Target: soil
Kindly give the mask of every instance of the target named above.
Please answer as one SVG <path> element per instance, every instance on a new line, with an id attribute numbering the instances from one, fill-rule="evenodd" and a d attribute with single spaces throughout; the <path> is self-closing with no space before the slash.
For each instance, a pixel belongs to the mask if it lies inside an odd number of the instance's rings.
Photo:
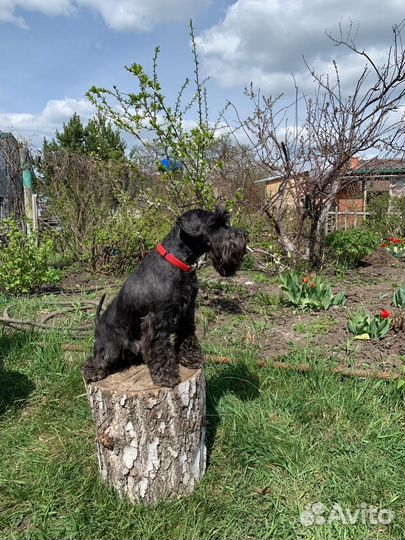
<path id="1" fill-rule="evenodd" d="M 363 369 L 398 372 L 403 364 L 405 353 L 404 313 L 392 305 L 392 297 L 394 289 L 405 282 L 405 263 L 397 260 L 381 248 L 372 255 L 366 258 L 360 267 L 351 271 L 341 280 L 328 276 L 335 292 L 344 291 L 346 296 L 345 307 L 322 312 L 295 312 L 290 308 L 277 302 L 280 292 L 278 283 L 261 283 L 249 273 L 239 272 L 237 277 L 220 281 L 222 288 L 204 288 L 204 282 L 218 283 L 218 279 L 213 271 L 202 279 L 199 301 L 200 311 L 198 316 L 200 337 L 214 349 L 234 348 L 236 356 L 241 347 L 255 347 L 261 359 L 290 359 L 296 353 L 297 362 L 303 362 L 304 355 L 309 360 L 328 358 L 335 365 Z M 395 323 L 398 327 L 381 340 L 353 340 L 354 336 L 347 331 L 347 320 L 349 313 L 354 312 L 360 305 L 373 314 L 380 313 L 381 309 L 386 309 L 393 313 Z M 209 325 L 204 322 L 204 310 L 208 311 Z M 266 296 L 270 304 L 265 305 Z"/>

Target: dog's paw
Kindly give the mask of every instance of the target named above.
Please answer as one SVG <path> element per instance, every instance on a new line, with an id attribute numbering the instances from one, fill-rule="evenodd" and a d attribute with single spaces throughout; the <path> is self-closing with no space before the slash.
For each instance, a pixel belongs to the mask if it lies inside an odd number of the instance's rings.
<path id="1" fill-rule="evenodd" d="M 184 341 L 180 345 L 177 358 L 179 363 L 183 366 L 192 369 L 198 369 L 202 367 L 204 363 L 204 358 L 198 341 L 196 336 L 191 336 Z"/>
<path id="2" fill-rule="evenodd" d="M 91 362 L 86 362 L 83 367 L 82 370 L 82 374 L 86 383 L 88 384 L 92 382 L 96 382 L 105 378 L 108 376 L 108 372 L 104 370 L 96 368 Z"/>
<path id="3" fill-rule="evenodd" d="M 204 364 L 204 360 L 203 356 L 201 352 L 197 352 L 193 353 L 188 352 L 188 354 L 184 355 L 179 355 L 178 359 L 180 364 L 185 367 L 191 369 L 200 369 Z"/>
<path id="4" fill-rule="evenodd" d="M 156 386 L 173 388 L 178 385 L 181 381 L 180 373 L 161 373 L 157 374 L 151 374 L 152 380 Z"/>

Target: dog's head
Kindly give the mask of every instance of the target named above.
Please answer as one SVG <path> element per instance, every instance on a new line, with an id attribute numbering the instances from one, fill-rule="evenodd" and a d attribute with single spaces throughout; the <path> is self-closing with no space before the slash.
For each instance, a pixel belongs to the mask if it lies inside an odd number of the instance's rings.
<path id="1" fill-rule="evenodd" d="M 212 212 L 200 209 L 188 211 L 177 219 L 177 223 L 180 228 L 180 233 L 183 239 L 193 250 L 198 255 L 209 251 L 214 267 L 221 276 L 229 276 L 234 275 L 241 265 L 246 251 L 246 236 L 244 232 L 229 225 L 229 213 L 221 207 Z"/>

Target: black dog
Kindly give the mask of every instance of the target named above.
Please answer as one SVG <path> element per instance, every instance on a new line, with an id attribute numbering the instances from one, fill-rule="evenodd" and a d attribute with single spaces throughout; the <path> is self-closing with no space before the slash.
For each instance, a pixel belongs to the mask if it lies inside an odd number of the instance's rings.
<path id="1" fill-rule="evenodd" d="M 226 211 L 219 209 L 213 212 L 198 209 L 189 211 L 178 218 L 176 225 L 155 251 L 151 252 L 124 284 L 118 295 L 108 307 L 96 324 L 94 354 L 83 366 L 83 374 L 86 382 L 95 381 L 105 378 L 111 371 L 115 371 L 130 361 L 141 357 L 148 366 L 153 381 L 156 385 L 174 387 L 180 382 L 179 363 L 186 367 L 195 368 L 201 367 L 203 360 L 201 350 L 195 332 L 195 302 L 198 290 L 195 268 L 197 259 L 208 251 L 215 268 L 221 276 L 232 276 L 241 265 L 246 249 L 246 236 L 242 231 L 229 226 L 229 217 Z M 173 333 L 175 337 L 173 344 L 171 337 Z"/>

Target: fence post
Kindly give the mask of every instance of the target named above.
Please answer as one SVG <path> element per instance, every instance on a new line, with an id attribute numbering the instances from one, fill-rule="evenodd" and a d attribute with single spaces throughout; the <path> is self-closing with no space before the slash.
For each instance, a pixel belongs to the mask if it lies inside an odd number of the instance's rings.
<path id="1" fill-rule="evenodd" d="M 32 184 L 31 163 L 28 149 L 25 145 L 20 148 L 20 157 L 21 165 L 23 172 L 24 203 L 25 215 L 29 220 L 33 220 L 32 188 Z M 30 227 L 27 223 L 27 232 L 29 232 Z"/>

